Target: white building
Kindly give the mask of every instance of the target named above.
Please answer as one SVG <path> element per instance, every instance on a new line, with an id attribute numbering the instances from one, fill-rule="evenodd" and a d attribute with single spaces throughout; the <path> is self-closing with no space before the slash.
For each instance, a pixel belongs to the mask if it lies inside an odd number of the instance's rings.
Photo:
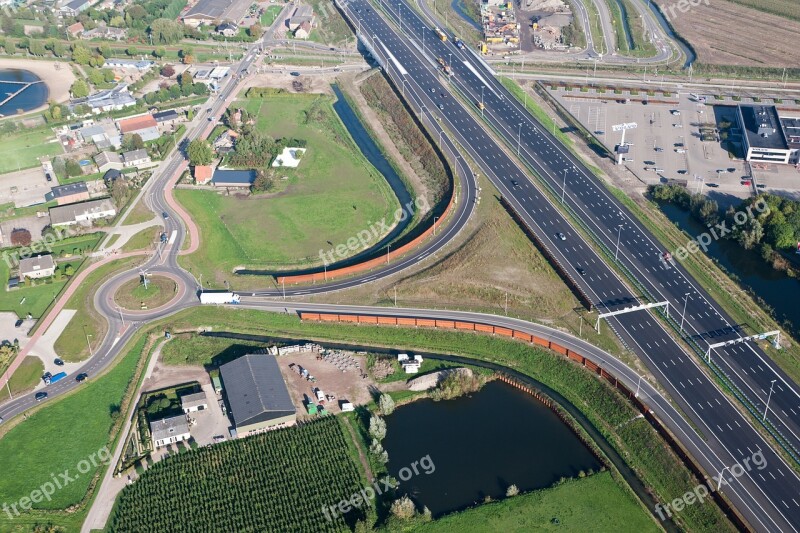
<path id="1" fill-rule="evenodd" d="M 90 222 L 97 219 L 104 218 L 109 218 L 115 216 L 117 212 L 114 204 L 109 198 L 101 199 L 61 206 L 51 208 L 49 211 L 52 226 L 59 226 Z"/>
<path id="2" fill-rule="evenodd" d="M 208 409 L 208 405 L 205 393 L 203 392 L 199 392 L 197 393 L 189 394 L 181 397 L 181 404 L 183 412 L 188 414 L 189 413 Z"/>
<path id="3" fill-rule="evenodd" d="M 19 277 L 22 281 L 26 278 L 36 279 L 50 277 L 54 275 L 55 269 L 55 264 L 51 255 L 40 255 L 40 256 L 25 258 L 21 259 L 19 263 Z"/>
<path id="4" fill-rule="evenodd" d="M 190 437 L 189 426 L 184 414 L 155 421 L 150 423 L 151 436 L 154 448 L 165 446 L 176 442 L 188 440 Z"/>
<path id="5" fill-rule="evenodd" d="M 398 355 L 398 361 L 403 369 L 404 369 L 405 373 L 410 374 L 419 372 L 419 370 L 423 362 L 423 358 L 419 355 L 414 355 L 412 359 L 408 354 L 402 353 Z"/>

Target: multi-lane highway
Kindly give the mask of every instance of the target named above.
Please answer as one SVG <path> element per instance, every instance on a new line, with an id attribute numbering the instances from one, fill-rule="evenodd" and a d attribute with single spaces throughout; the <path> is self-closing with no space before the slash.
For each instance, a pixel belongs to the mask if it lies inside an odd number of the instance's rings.
<path id="1" fill-rule="evenodd" d="M 613 251 L 619 230 L 622 261 L 648 264 L 651 283 L 660 276 L 681 274 L 687 285 L 692 281 L 680 267 L 667 268 L 659 259 L 663 250 L 615 198 L 609 194 L 572 154 L 563 148 L 524 111 L 476 56 L 455 46 L 451 39 L 445 42 L 428 38 L 423 46 L 420 34 L 433 31 L 408 4 L 398 4 L 387 5 L 385 12 L 398 23 L 392 28 L 368 2 L 361 0 L 345 3 L 342 9 L 386 63 L 386 70 L 398 86 L 420 86 L 430 97 L 429 108 L 434 106 L 462 145 L 575 282 L 601 310 L 616 310 L 635 302 L 640 294 L 630 289 L 561 214 L 509 155 L 515 152 L 547 180 L 588 228 L 610 241 Z M 765 530 L 793 530 L 800 521 L 800 505 L 795 497 L 800 481 L 792 469 L 782 460 L 705 373 L 698 362 L 683 350 L 659 319 L 644 311 L 613 317 L 610 322 L 623 340 L 638 354 L 690 418 L 696 423 L 717 453 L 731 462 L 741 461 L 757 450 L 763 450 L 773 470 L 745 479 L 739 493 L 732 489 L 729 494 L 754 527 Z M 485 126 L 465 112 L 464 104 L 451 94 L 451 90 L 463 96 L 469 106 L 485 105 L 483 116 L 499 134 L 509 140 L 508 146 L 501 148 L 485 130 Z M 440 57 L 452 70 L 453 76 L 444 76 L 437 62 Z M 690 309 L 686 316 L 698 319 Z M 673 300 L 673 310 L 682 308 Z M 395 30 L 402 25 L 404 36 Z"/>

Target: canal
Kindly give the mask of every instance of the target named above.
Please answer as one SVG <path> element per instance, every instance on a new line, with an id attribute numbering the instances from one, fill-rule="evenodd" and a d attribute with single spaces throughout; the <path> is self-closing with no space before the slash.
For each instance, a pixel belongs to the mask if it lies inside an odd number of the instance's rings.
<path id="1" fill-rule="evenodd" d="M 416 475 L 401 483 L 401 491 L 412 495 L 419 505 L 426 505 L 435 517 L 483 502 L 485 498 L 504 499 L 508 487 L 513 484 L 522 492 L 551 486 L 562 478 L 577 477 L 581 471 L 598 470 L 602 465 L 577 436 L 548 408 L 528 394 L 499 381 L 492 381 L 477 393 L 447 401 L 419 400 L 401 407 L 386 418 L 387 435 L 383 443 L 389 457 L 388 471 L 396 477 L 401 469 L 428 455 L 436 470 L 430 474 Z"/>
<path id="2" fill-rule="evenodd" d="M 721 239 L 711 243 L 706 254 L 717 262 L 729 272 L 739 278 L 741 284 L 761 297 L 774 311 L 775 318 L 780 322 L 788 321 L 795 335 L 800 327 L 800 307 L 796 304 L 800 296 L 800 281 L 774 269 L 762 259 L 758 250 L 745 250 L 737 242 L 725 239 Z M 690 212 L 670 203 L 659 203 L 660 209 L 675 224 L 691 236 L 696 236 L 707 232 L 707 228 L 692 216 Z"/>

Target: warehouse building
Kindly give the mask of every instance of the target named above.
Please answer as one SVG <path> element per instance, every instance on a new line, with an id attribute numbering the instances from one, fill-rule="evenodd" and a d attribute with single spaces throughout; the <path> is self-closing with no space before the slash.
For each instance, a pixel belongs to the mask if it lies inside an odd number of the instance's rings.
<path id="1" fill-rule="evenodd" d="M 296 420 L 296 409 L 292 401 L 275 357 L 268 354 L 249 354 L 234 360 L 220 367 L 220 375 L 229 411 L 233 419 L 235 435 L 240 438 L 269 430 L 293 425 Z"/>
<path id="2" fill-rule="evenodd" d="M 241 20 L 252 3 L 252 0 L 199 0 L 182 18 L 183 23 L 188 26 L 195 27 L 202 25 L 215 25 L 225 21 L 230 21 L 237 22 Z"/>
<path id="3" fill-rule="evenodd" d="M 792 119 L 781 119 L 775 106 L 763 105 L 738 105 L 737 110 L 737 117 L 746 161 L 788 164 L 797 162 L 798 152 L 798 147 L 796 143 L 790 143 L 784 127 Z"/>

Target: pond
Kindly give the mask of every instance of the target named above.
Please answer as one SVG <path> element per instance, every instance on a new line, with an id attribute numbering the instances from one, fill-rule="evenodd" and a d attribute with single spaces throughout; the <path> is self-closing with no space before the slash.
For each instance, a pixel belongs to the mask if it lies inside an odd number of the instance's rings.
<path id="1" fill-rule="evenodd" d="M 435 467 L 423 470 L 400 483 L 400 491 L 408 494 L 421 506 L 427 506 L 435 517 L 481 503 L 488 496 L 494 499 L 504 499 L 507 488 L 513 483 L 522 492 L 551 486 L 563 477 L 577 477 L 580 471 L 598 470 L 602 465 L 584 444 L 552 411 L 530 395 L 500 381 L 492 381 L 477 393 L 447 401 L 419 400 L 398 408 L 395 412 L 386 418 L 387 434 L 383 444 L 389 455 L 389 472 L 399 480 L 399 471 L 426 456 Z"/>
<path id="2" fill-rule="evenodd" d="M 20 110 L 24 112 L 37 108 L 46 102 L 49 94 L 47 86 L 39 77 L 29 71 L 16 69 L 0 69 L 0 115 L 4 116 L 15 115 Z"/>
<path id="3" fill-rule="evenodd" d="M 774 309 L 774 315 L 780 321 L 786 320 L 791 323 L 791 327 L 796 333 L 800 328 L 800 307 L 796 304 L 800 296 L 800 281 L 774 269 L 762 259 L 757 250 L 746 250 L 734 241 L 722 239 L 710 244 L 706 253 L 710 257 L 715 260 L 729 272 L 736 275 L 742 285 L 750 288 Z M 660 209 L 675 224 L 690 235 L 695 236 L 706 232 L 707 228 L 693 217 L 690 212 L 673 204 L 659 203 Z"/>

